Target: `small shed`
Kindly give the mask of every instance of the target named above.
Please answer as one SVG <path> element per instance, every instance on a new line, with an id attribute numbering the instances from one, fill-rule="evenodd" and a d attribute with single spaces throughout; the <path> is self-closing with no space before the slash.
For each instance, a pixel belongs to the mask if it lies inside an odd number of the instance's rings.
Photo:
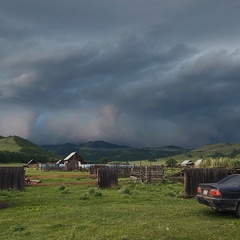
<path id="1" fill-rule="evenodd" d="M 194 162 L 193 162 L 190 160 L 186 160 L 184 161 L 179 165 L 182 167 L 193 167 L 194 166 Z"/>
<path id="2" fill-rule="evenodd" d="M 85 162 L 82 156 L 76 152 L 71 152 L 73 153 L 70 153 L 67 157 L 63 159 L 65 167 L 66 170 L 69 171 L 79 169 L 80 165 L 85 163 Z"/>

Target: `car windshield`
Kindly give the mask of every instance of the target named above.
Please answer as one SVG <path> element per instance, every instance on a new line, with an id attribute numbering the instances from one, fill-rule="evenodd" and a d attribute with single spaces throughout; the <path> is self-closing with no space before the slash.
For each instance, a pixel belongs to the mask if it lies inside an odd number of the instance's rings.
<path id="1" fill-rule="evenodd" d="M 240 173 L 239 175 L 237 174 L 235 175 L 231 175 L 217 182 L 219 184 L 233 185 L 237 186 L 240 185 Z"/>

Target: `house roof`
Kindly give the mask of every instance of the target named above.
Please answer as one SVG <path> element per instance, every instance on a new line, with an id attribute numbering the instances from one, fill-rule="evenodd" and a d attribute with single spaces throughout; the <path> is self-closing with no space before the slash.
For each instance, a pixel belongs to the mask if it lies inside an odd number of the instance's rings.
<path id="1" fill-rule="evenodd" d="M 57 161 L 56 164 L 58 164 L 63 163 L 63 159 L 61 159 Z"/>
<path id="2" fill-rule="evenodd" d="M 76 152 L 71 152 L 73 153 L 70 153 L 67 157 L 63 159 L 63 161 L 76 160 L 82 163 L 84 163 L 84 159 L 83 158 L 80 154 Z"/>
<path id="3" fill-rule="evenodd" d="M 33 159 L 32 159 L 26 164 L 37 164 L 37 162 Z"/>
<path id="4" fill-rule="evenodd" d="M 77 154 L 77 152 L 74 152 L 70 153 L 66 158 L 65 156 L 64 161 L 67 160 L 68 160 L 73 156 L 76 154 Z"/>
<path id="5" fill-rule="evenodd" d="M 181 165 L 181 166 L 194 165 L 194 164 L 195 163 L 190 160 L 186 160 L 182 162 Z"/>

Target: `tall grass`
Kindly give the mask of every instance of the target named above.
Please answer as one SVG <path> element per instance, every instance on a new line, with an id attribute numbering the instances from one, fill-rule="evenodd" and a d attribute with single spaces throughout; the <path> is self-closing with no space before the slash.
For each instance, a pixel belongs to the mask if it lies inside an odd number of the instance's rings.
<path id="1" fill-rule="evenodd" d="M 231 159 L 226 157 L 222 157 L 217 159 L 215 158 L 210 158 L 212 157 L 204 159 L 202 163 L 201 162 L 201 167 L 206 168 L 213 168 L 218 167 L 231 169 L 233 168 L 240 167 L 240 159 Z"/>

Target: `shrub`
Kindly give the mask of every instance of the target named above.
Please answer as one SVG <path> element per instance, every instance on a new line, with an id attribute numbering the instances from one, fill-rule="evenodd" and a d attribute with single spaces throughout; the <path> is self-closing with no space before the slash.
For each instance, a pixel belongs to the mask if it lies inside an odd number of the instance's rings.
<path id="1" fill-rule="evenodd" d="M 88 194 L 90 195 L 94 195 L 96 191 L 96 189 L 92 187 L 88 189 Z"/>
<path id="2" fill-rule="evenodd" d="M 68 189 L 66 188 L 60 192 L 63 194 L 69 194 L 70 193 Z"/>
<path id="3" fill-rule="evenodd" d="M 95 191 L 94 196 L 97 197 L 102 197 L 102 192 L 98 190 L 99 191 Z"/>
<path id="4" fill-rule="evenodd" d="M 88 200 L 89 198 L 90 197 L 86 194 L 80 196 L 80 200 Z"/>
<path id="5" fill-rule="evenodd" d="M 62 186 L 59 187 L 60 192 L 61 191 L 65 190 L 66 187 L 62 185 Z"/>
<path id="6" fill-rule="evenodd" d="M 125 194 L 130 194 L 128 195 L 132 194 L 131 190 L 127 187 L 123 187 L 125 188 L 121 188 L 120 191 L 119 189 L 120 193 Z"/>
<path id="7" fill-rule="evenodd" d="M 92 195 L 96 197 L 101 197 L 102 196 L 102 192 L 97 189 L 98 188 L 92 188 L 94 187 L 88 189 L 88 195 Z"/>

